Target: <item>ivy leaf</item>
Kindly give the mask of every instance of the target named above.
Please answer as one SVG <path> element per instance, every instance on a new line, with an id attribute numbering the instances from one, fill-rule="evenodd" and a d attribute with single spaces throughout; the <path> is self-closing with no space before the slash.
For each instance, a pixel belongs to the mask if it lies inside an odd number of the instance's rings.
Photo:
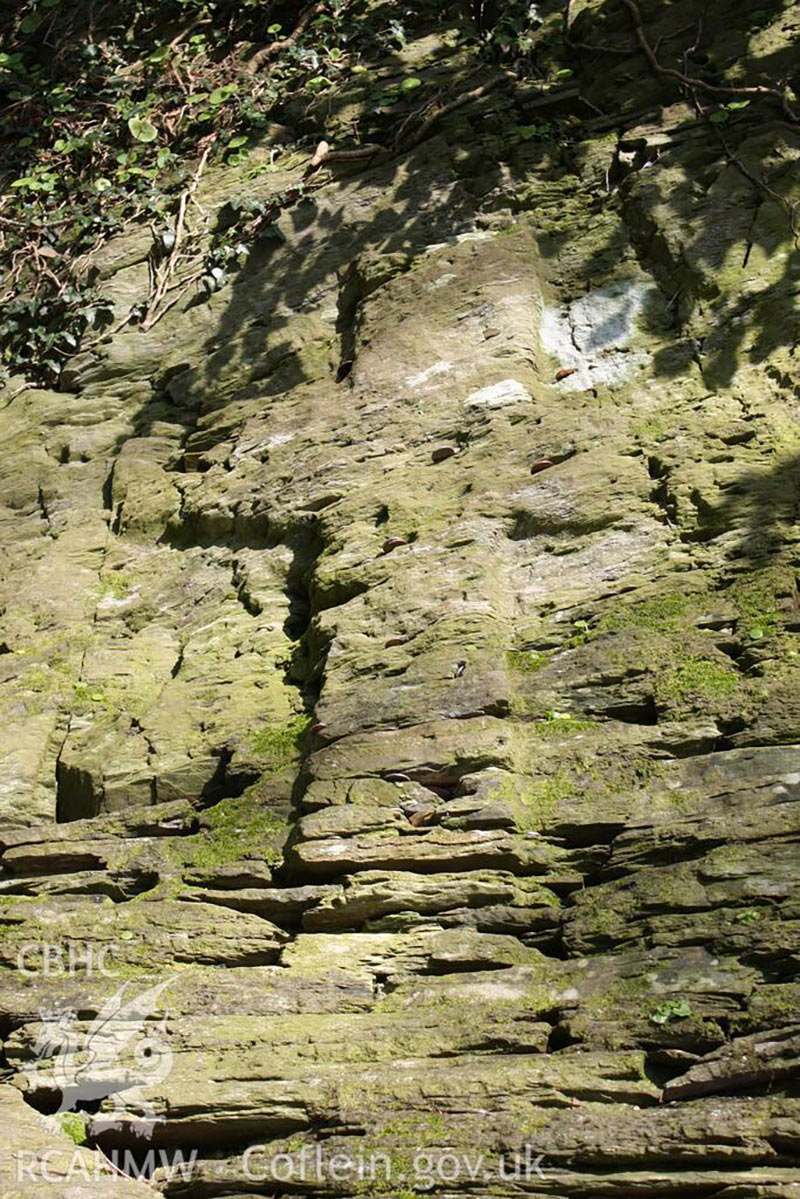
<path id="1" fill-rule="evenodd" d="M 131 117 L 128 121 L 128 127 L 132 135 L 135 140 L 143 143 L 149 143 L 154 141 L 158 136 L 158 132 L 154 125 L 145 117 Z"/>
<path id="2" fill-rule="evenodd" d="M 673 1020 L 687 1018 L 692 1015 L 692 1008 L 685 998 L 667 1000 L 658 1006 L 650 1015 L 650 1022 L 660 1025 L 666 1024 Z"/>
<path id="3" fill-rule="evenodd" d="M 413 77 L 409 77 L 404 79 L 401 85 L 404 90 L 409 91 L 414 90 L 422 86 L 422 82 L 419 78 Z"/>

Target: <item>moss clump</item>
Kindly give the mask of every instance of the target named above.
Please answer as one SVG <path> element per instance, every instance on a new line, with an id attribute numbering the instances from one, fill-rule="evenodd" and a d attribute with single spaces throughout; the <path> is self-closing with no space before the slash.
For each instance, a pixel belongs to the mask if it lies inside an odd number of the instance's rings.
<path id="1" fill-rule="evenodd" d="M 123 599 L 128 595 L 131 585 L 129 578 L 118 571 L 112 571 L 103 575 L 99 584 L 99 595 L 101 599 L 110 597 L 116 599 Z"/>
<path id="2" fill-rule="evenodd" d="M 779 600 L 784 597 L 794 596 L 796 592 L 795 572 L 785 568 L 776 567 L 760 571 L 735 581 L 725 593 L 731 600 L 741 621 L 742 632 L 754 640 L 758 640 L 777 632 L 781 613 Z"/>
<path id="3" fill-rule="evenodd" d="M 265 773 L 278 773 L 295 763 L 301 755 L 305 738 L 311 719 L 304 715 L 295 717 L 283 725 L 267 727 L 252 734 L 250 740 L 253 751 L 262 760 L 261 764 Z"/>
<path id="4" fill-rule="evenodd" d="M 540 670 L 546 663 L 549 657 L 545 654 L 533 651 L 509 650 L 506 654 L 506 660 L 508 669 L 516 673 L 525 674 L 533 674 Z"/>
<path id="5" fill-rule="evenodd" d="M 682 594 L 669 594 L 661 596 L 657 596 L 632 604 L 619 607 L 602 618 L 597 627 L 597 632 L 617 632 L 629 628 L 643 629 L 654 632 L 675 631 L 690 612 L 693 606 L 693 598 Z"/>
<path id="6" fill-rule="evenodd" d="M 63 1112 L 57 1117 L 62 1131 L 75 1145 L 82 1146 L 87 1143 L 87 1119 L 79 1112 Z"/>
<path id="7" fill-rule="evenodd" d="M 726 698 L 733 694 L 739 686 L 739 677 L 734 669 L 726 666 L 719 662 L 699 657 L 691 657 L 658 680 L 658 690 L 664 698 L 682 705 L 687 703 Z"/>
<path id="8" fill-rule="evenodd" d="M 280 860 L 282 844 L 287 834 L 287 823 L 269 807 L 264 805 L 254 793 L 258 787 L 258 783 L 239 797 L 222 800 L 204 814 L 203 821 L 206 829 L 196 837 L 181 839 L 180 851 L 186 851 L 185 864 L 195 867 L 209 868 L 240 860 L 248 854 L 255 852 L 274 865 Z"/>

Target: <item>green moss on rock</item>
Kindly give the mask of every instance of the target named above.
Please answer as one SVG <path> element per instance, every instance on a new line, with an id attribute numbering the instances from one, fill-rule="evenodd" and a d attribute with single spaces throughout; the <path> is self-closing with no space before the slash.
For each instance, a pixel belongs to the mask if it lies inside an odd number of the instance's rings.
<path id="1" fill-rule="evenodd" d="M 657 689 L 661 697 L 682 707 L 725 698 L 731 696 L 739 687 L 739 677 L 734 668 L 726 666 L 720 662 L 699 657 L 692 657 L 657 679 Z"/>
<path id="2" fill-rule="evenodd" d="M 278 773 L 295 763 L 301 755 L 304 741 L 310 722 L 310 717 L 298 715 L 282 725 L 268 727 L 253 733 L 250 738 L 250 744 L 256 756 L 260 759 L 265 773 Z"/>
<path id="3" fill-rule="evenodd" d="M 510 650 L 505 653 L 508 669 L 516 673 L 525 674 L 533 674 L 540 670 L 546 663 L 549 655 L 533 651 L 515 650 Z"/>

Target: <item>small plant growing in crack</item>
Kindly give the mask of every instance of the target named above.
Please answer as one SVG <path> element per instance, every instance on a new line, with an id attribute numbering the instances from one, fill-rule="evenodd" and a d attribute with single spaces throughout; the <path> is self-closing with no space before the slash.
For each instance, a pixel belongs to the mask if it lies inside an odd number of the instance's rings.
<path id="1" fill-rule="evenodd" d="M 673 1021 L 690 1017 L 693 1013 L 691 1006 L 685 998 L 665 1000 L 650 1013 L 649 1018 L 652 1023 L 659 1025 L 664 1025 Z"/>
<path id="2" fill-rule="evenodd" d="M 737 923 L 744 924 L 750 924 L 758 922 L 762 917 L 762 912 L 756 908 L 748 908 L 736 913 L 734 919 Z"/>

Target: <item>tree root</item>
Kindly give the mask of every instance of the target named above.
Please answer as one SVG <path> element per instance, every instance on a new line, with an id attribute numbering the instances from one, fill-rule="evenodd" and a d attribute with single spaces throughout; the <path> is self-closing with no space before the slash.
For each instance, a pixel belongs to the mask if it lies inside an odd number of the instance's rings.
<path id="1" fill-rule="evenodd" d="M 159 310 L 170 287 L 184 242 L 186 231 L 186 213 L 189 203 L 193 200 L 206 166 L 213 144 L 213 140 L 204 149 L 197 168 L 187 188 L 181 195 L 175 229 L 175 241 L 168 258 L 161 271 L 156 267 L 154 273 L 154 284 L 145 314 L 142 320 L 142 328 L 146 333 L 158 319 Z"/>
<path id="2" fill-rule="evenodd" d="M 726 87 L 713 85 L 672 68 L 664 67 L 660 62 L 654 49 L 648 40 L 643 24 L 641 13 L 636 0 L 621 0 L 630 12 L 637 41 L 654 73 L 662 77 L 672 78 L 691 91 L 702 91 L 710 95 L 733 97 L 753 97 L 758 96 L 769 97 L 778 101 L 786 118 L 794 124 L 800 123 L 800 119 L 791 108 L 784 93 L 777 88 L 759 85 L 736 87 Z"/>

